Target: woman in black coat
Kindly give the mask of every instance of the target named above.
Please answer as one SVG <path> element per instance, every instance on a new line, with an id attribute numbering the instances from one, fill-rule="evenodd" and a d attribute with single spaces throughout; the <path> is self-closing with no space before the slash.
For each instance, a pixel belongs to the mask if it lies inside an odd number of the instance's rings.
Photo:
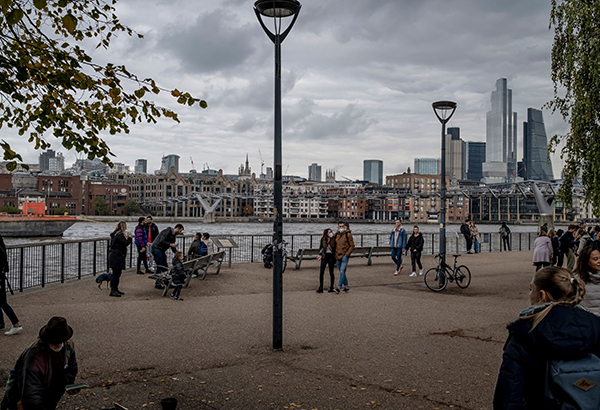
<path id="1" fill-rule="evenodd" d="M 319 288 L 317 289 L 317 293 L 323 293 L 323 289 L 324 275 L 326 267 L 329 266 L 330 283 L 330 287 L 328 291 L 330 293 L 334 292 L 334 283 L 335 279 L 334 272 L 334 266 L 336 265 L 335 250 L 335 238 L 331 229 L 325 229 L 322 237 L 320 243 L 319 255 L 316 259 L 321 261 L 319 279 Z"/>
<path id="2" fill-rule="evenodd" d="M 115 231 L 111 233 L 111 237 L 109 255 L 109 266 L 112 270 L 111 289 L 110 296 L 115 297 L 121 297 L 124 293 L 118 289 L 122 271 L 125 267 L 127 248 L 131 245 L 133 236 L 127 233 L 127 226 L 125 221 L 120 221 Z"/>
<path id="3" fill-rule="evenodd" d="M 520 313 L 519 319 L 508 325 L 509 335 L 504 348 L 503 358 L 494 395 L 493 408 L 497 410 L 502 409 L 555 409 L 557 403 L 549 398 L 545 393 L 547 369 L 547 364 L 554 360 L 577 360 L 589 354 L 600 355 L 600 318 L 577 305 L 582 301 L 585 294 L 585 284 L 565 269 L 557 267 L 547 267 L 536 272 L 530 287 L 530 300 L 532 306 Z"/>
<path id="4" fill-rule="evenodd" d="M 424 244 L 424 240 L 423 236 L 419 231 L 419 227 L 415 225 L 413 229 L 413 233 L 408 240 L 405 248 L 409 251 L 411 256 L 412 272 L 409 276 L 412 277 L 416 277 L 416 267 L 418 264 L 419 270 L 419 275 L 423 275 L 423 269 L 421 261 L 421 255 L 423 250 Z"/>

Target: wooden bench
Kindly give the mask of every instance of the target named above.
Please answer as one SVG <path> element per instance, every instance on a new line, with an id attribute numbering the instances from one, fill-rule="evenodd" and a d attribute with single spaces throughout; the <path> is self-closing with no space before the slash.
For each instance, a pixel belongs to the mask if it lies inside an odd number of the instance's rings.
<path id="1" fill-rule="evenodd" d="M 151 275 L 147 278 L 155 280 L 158 283 L 162 284 L 164 287 L 162 294 L 163 298 L 167 294 L 170 288 L 174 285 L 172 281 L 172 277 L 171 272 L 172 268 L 169 268 L 167 271 Z M 195 259 L 183 262 L 183 269 L 186 276 L 186 280 L 183 286 L 187 287 L 189 283 L 192 274 L 195 270 L 196 265 L 201 258 Z"/>
<path id="2" fill-rule="evenodd" d="M 366 247 L 355 247 L 350 257 L 351 258 L 367 258 L 367 266 L 371 266 L 373 257 L 384 256 L 390 256 L 391 252 L 391 247 L 387 246 L 368 246 Z M 319 249 L 299 249 L 296 256 L 288 256 L 288 259 L 295 263 L 295 270 L 299 269 L 303 260 L 316 259 L 319 255 Z"/>
<path id="3" fill-rule="evenodd" d="M 225 251 L 221 251 L 213 254 L 206 255 L 197 259 L 197 264 L 194 269 L 194 272 L 198 272 L 197 275 L 201 281 L 205 279 L 208 272 L 209 266 L 216 266 L 216 270 L 215 275 L 220 273 L 220 271 L 225 255 Z M 189 277 L 187 283 L 192 279 Z"/>

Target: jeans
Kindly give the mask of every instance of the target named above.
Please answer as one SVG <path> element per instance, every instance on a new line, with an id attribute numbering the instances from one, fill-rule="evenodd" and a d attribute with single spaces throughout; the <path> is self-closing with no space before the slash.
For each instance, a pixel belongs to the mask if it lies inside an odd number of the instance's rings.
<path id="1" fill-rule="evenodd" d="M 416 267 L 418 264 L 419 269 L 422 270 L 423 268 L 421 262 L 421 251 L 413 251 L 412 253 L 411 251 L 411 256 L 412 272 L 416 272 Z"/>
<path id="2" fill-rule="evenodd" d="M 338 285 L 339 289 L 343 286 L 348 286 L 348 281 L 346 275 L 346 270 L 349 258 L 347 257 L 349 256 L 343 256 L 341 260 L 337 260 L 337 265 L 339 269 L 340 273 L 340 277 Z"/>
<path id="3" fill-rule="evenodd" d="M 0 327 L 4 327 L 5 325 L 3 310 L 13 325 L 15 325 L 19 322 L 18 318 L 14 312 L 14 311 L 6 301 L 5 303 L 1 304 L 0 307 Z"/>
<path id="4" fill-rule="evenodd" d="M 504 247 L 504 251 L 507 251 L 507 247 L 509 252 L 510 251 L 511 251 L 510 243 L 509 238 L 509 236 L 505 237 L 502 237 L 503 247 Z"/>
<path id="5" fill-rule="evenodd" d="M 402 253 L 403 249 L 401 248 L 397 248 L 393 247 L 391 251 L 391 256 L 392 260 L 396 263 L 396 271 L 399 272 L 402 264 Z"/>
<path id="6" fill-rule="evenodd" d="M 137 272 L 141 272 L 141 266 L 142 262 L 143 264 L 147 273 L 148 269 L 149 271 L 148 266 L 147 255 L 146 251 L 146 247 L 145 246 L 142 252 L 142 247 L 138 245 L 136 245 L 138 251 L 137 268 Z"/>
<path id="7" fill-rule="evenodd" d="M 476 239 L 473 240 L 474 249 L 475 253 L 479 253 L 480 251 L 480 245 L 478 240 Z"/>
<path id="8" fill-rule="evenodd" d="M 330 288 L 333 289 L 334 285 L 334 281 L 335 279 L 334 274 L 335 256 L 331 253 L 325 253 L 321 260 L 319 279 L 319 289 L 323 290 L 324 275 L 326 267 L 329 266 L 330 284 Z"/>
<path id="9" fill-rule="evenodd" d="M 157 267 L 156 269 L 156 273 L 160 273 L 168 271 L 168 267 L 167 263 L 166 252 L 161 251 L 160 249 L 152 247 L 152 254 L 156 263 Z"/>
<path id="10" fill-rule="evenodd" d="M 473 241 L 471 237 L 472 236 L 464 235 L 466 243 L 466 246 L 467 252 L 470 252 L 472 247 Z"/>

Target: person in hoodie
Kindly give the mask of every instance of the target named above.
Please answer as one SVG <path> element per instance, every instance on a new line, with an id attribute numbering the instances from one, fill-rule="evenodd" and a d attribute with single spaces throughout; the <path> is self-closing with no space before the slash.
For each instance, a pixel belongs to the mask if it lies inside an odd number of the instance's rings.
<path id="1" fill-rule="evenodd" d="M 121 274 L 126 265 L 126 260 L 127 248 L 131 245 L 133 235 L 127 233 L 127 225 L 125 221 L 120 221 L 118 224 L 116 229 L 110 235 L 111 239 L 109 249 L 109 266 L 112 270 L 111 289 L 109 296 L 114 297 L 120 297 L 125 294 L 119 290 L 119 286 Z"/>
<path id="2" fill-rule="evenodd" d="M 171 273 L 174 289 L 171 295 L 171 298 L 178 301 L 184 301 L 180 296 L 181 290 L 187 278 L 183 265 L 183 259 L 184 257 L 183 252 L 177 251 L 174 256 L 172 260 L 172 266 Z"/>
<path id="3" fill-rule="evenodd" d="M 147 253 L 147 246 L 148 242 L 147 237 L 148 234 L 145 227 L 146 219 L 145 217 L 140 217 L 138 220 L 138 224 L 135 229 L 135 244 L 138 252 L 137 265 L 137 274 L 141 274 L 145 273 L 141 271 L 141 266 L 143 262 L 146 273 L 150 273 L 148 266 Z"/>
<path id="4" fill-rule="evenodd" d="M 503 359 L 494 393 L 493 406 L 494 410 L 505 409 L 551 409 L 555 403 L 549 402 L 545 394 L 545 376 L 547 372 L 547 363 L 552 360 L 574 360 L 593 354 L 600 357 L 600 318 L 579 306 L 585 295 L 585 285 L 582 280 L 575 278 L 567 269 L 556 267 L 546 267 L 536 272 L 530 285 L 530 307 L 521 312 L 517 320 L 508 325 L 509 335 L 504 347 Z"/>
<path id="5" fill-rule="evenodd" d="M 600 316 L 600 251 L 594 246 L 586 246 L 581 251 L 577 260 L 576 266 L 573 274 L 585 282 L 586 293 L 585 297 L 581 304 L 593 313 Z"/>
<path id="6" fill-rule="evenodd" d="M 403 269 L 402 262 L 402 254 L 406 246 L 407 235 L 405 230 L 402 226 L 401 220 L 396 218 L 394 229 L 393 227 L 390 234 L 389 243 L 391 250 L 391 257 L 396 265 L 396 269 L 393 276 L 398 276 Z"/>

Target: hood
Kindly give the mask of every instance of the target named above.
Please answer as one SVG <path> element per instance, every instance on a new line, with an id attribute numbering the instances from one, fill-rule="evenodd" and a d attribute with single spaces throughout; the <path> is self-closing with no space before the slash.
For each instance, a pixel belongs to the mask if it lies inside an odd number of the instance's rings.
<path id="1" fill-rule="evenodd" d="M 546 358 L 566 360 L 578 358 L 590 353 L 598 353 L 600 349 L 600 318 L 581 307 L 572 307 L 561 305 L 555 305 L 541 322 L 531 331 L 533 319 L 519 319 L 508 326 L 509 333 L 514 337 L 529 351 L 541 355 Z M 533 313 L 543 310 L 547 305 L 532 307 L 524 312 Z"/>

